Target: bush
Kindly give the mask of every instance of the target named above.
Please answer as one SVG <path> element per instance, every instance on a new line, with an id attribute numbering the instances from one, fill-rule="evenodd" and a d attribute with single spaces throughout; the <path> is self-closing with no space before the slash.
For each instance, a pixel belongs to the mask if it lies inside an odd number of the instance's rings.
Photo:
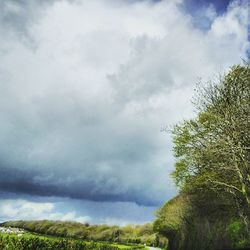
<path id="1" fill-rule="evenodd" d="M 118 250 L 118 247 L 106 244 L 98 243 L 88 243 L 77 240 L 61 239 L 55 238 L 51 238 L 35 236 L 30 236 L 24 235 L 20 237 L 13 235 L 0 235 L 0 249 L 3 250 L 59 250 L 95 250 L 93 249 L 100 250 Z"/>
<path id="2" fill-rule="evenodd" d="M 234 220 L 228 225 L 227 229 L 227 233 L 231 241 L 232 246 L 236 248 L 242 248 L 246 246 L 247 246 L 247 237 L 245 234 L 244 226 L 242 222 L 239 220 Z"/>

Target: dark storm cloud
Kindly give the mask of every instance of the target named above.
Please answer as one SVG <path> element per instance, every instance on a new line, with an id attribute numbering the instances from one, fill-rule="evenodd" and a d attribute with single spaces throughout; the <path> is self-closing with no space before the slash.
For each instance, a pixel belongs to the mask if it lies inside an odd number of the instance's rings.
<path id="1" fill-rule="evenodd" d="M 192 115 L 191 107 L 189 102 L 197 77 L 209 78 L 219 67 L 224 69 L 244 56 L 246 47 L 245 26 L 245 12 L 238 4 L 222 18 L 215 18 L 208 33 L 197 32 L 191 24 L 190 17 L 179 10 L 178 5 L 179 1 L 161 1 L 156 4 L 151 1 L 117 4 L 118 1 L 94 0 L 90 1 L 44 1 L 2 1 L 0 30 L 4 35 L 0 40 L 1 59 L 0 64 L 0 162 L 0 190 L 20 194 L 66 197 L 99 201 L 128 201 L 146 205 L 158 204 L 175 194 L 176 190 L 169 176 L 173 168 L 170 136 L 160 132 L 161 127 Z M 28 43 L 23 42 L 22 36 L 28 39 Z"/>
<path id="2" fill-rule="evenodd" d="M 82 199 L 96 201 L 105 201 L 110 202 L 114 201 L 131 202 L 135 202 L 140 205 L 152 206 L 158 204 L 158 201 L 153 199 L 149 199 L 143 196 L 144 194 L 143 190 L 130 190 L 127 192 L 122 193 L 114 194 L 105 191 L 106 180 L 100 181 L 97 183 L 93 181 L 77 181 L 73 180 L 72 183 L 62 184 L 56 185 L 44 183 L 42 184 L 36 181 L 36 177 L 40 175 L 36 171 L 29 172 L 20 170 L 20 169 L 8 167 L 0 167 L 0 190 L 4 192 L 10 192 L 16 194 L 22 195 L 26 194 L 33 195 L 44 196 L 48 197 L 49 196 L 68 197 L 76 199 Z M 97 186 L 103 187 L 103 190 L 95 191 Z M 129 178 L 129 174 L 127 177 Z"/>

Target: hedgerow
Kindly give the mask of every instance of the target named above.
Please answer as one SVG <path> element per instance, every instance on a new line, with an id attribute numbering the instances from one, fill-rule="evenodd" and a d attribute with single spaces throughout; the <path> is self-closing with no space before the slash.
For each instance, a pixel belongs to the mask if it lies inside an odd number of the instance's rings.
<path id="1" fill-rule="evenodd" d="M 24 235 L 20 236 L 14 235 L 0 235 L 0 250 L 57 250 L 116 250 L 120 249 L 116 246 L 111 245 L 102 243 L 88 242 L 77 240 L 57 238 L 42 237 L 29 235 Z"/>

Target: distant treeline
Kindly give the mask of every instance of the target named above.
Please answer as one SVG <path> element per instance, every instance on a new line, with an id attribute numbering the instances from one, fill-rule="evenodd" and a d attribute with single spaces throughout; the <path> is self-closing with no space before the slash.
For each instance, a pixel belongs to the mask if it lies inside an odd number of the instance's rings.
<path id="1" fill-rule="evenodd" d="M 150 246 L 167 247 L 167 239 L 161 236 L 154 232 L 152 224 L 138 225 L 134 226 L 130 225 L 124 227 L 103 225 L 90 225 L 87 223 L 83 224 L 76 222 L 70 222 L 54 221 L 42 220 L 40 221 L 13 221 L 2 223 L 3 226 L 21 228 L 31 232 L 40 233 L 38 234 L 66 237 L 85 240 L 90 241 L 103 242 L 112 242 L 126 244 L 146 244 Z"/>

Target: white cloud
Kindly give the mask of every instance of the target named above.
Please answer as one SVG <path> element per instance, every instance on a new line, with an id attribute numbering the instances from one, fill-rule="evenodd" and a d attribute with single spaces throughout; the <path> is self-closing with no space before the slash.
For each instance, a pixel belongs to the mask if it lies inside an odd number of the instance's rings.
<path id="1" fill-rule="evenodd" d="M 117 225 L 121 226 L 132 225 L 137 224 L 135 225 L 142 224 L 141 222 L 133 221 L 123 219 L 108 217 L 104 219 L 102 223 L 102 224 L 111 225 L 109 226 Z"/>
<path id="2" fill-rule="evenodd" d="M 2 199 L 4 200 L 0 200 L 0 221 L 15 220 L 41 220 L 45 219 L 52 220 L 71 221 L 75 221 L 83 223 L 92 221 L 89 216 L 78 216 L 75 211 L 64 213 L 56 211 L 56 205 L 53 203 L 43 202 L 34 202 L 26 200 L 20 199 L 14 200 L 16 199 L 6 199 L 8 200 Z"/>
<path id="3" fill-rule="evenodd" d="M 53 209 L 54 207 L 52 203 L 40 203 L 30 202 L 23 200 L 19 199 L 21 200 L 1 200 L 0 204 L 0 208 L 1 216 L 12 218 L 20 217 L 31 218 L 35 216 L 40 216 L 46 213 L 50 213 Z"/>
<path id="4" fill-rule="evenodd" d="M 64 213 L 66 214 L 60 213 L 54 213 L 47 215 L 47 219 L 52 220 L 69 221 L 76 221 L 82 223 L 91 222 L 91 218 L 88 216 L 78 216 L 77 217 L 76 212 L 72 211 L 73 212 Z"/>

